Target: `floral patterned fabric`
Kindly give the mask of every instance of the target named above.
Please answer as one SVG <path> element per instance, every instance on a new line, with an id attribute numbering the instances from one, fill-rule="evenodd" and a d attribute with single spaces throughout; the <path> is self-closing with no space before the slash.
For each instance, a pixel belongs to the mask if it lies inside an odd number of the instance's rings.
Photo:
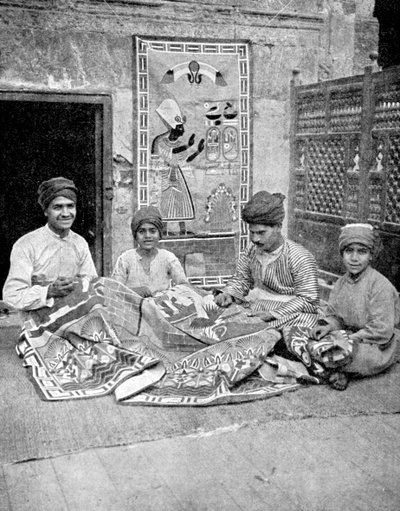
<path id="1" fill-rule="evenodd" d="M 351 362 L 353 354 L 353 342 L 349 337 L 345 330 L 332 331 L 320 341 L 311 339 L 311 329 L 306 327 L 288 327 L 282 331 L 286 346 L 290 353 L 294 355 L 309 369 L 310 373 L 316 377 L 316 382 L 322 383 L 329 375 L 332 369 L 337 369 Z"/>
<path id="2" fill-rule="evenodd" d="M 16 351 L 24 358 L 24 365 L 29 367 L 42 398 L 49 400 L 80 399 L 114 393 L 117 402 L 128 404 L 198 406 L 260 399 L 298 388 L 297 374 L 304 377 L 304 369 L 284 369 L 285 361 L 271 359 L 271 353 L 281 334 L 256 317 L 247 317 L 244 309 L 237 305 L 224 309 L 216 306 L 211 297 L 186 286 L 178 286 L 153 299 L 144 299 L 113 279 L 99 278 L 89 283 L 86 279 L 69 297 L 57 299 L 53 307 L 30 311 Z M 265 364 L 280 368 L 278 380 L 270 377 L 275 371 L 266 371 Z"/>

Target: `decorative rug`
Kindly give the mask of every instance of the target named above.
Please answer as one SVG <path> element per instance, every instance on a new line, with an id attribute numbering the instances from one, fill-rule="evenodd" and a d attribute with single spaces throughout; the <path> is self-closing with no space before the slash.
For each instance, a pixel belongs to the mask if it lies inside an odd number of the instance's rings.
<path id="1" fill-rule="evenodd" d="M 134 445 L 153 440 L 234 429 L 254 425 L 268 425 L 277 420 L 289 421 L 293 425 L 295 420 L 310 418 L 324 419 L 342 417 L 353 417 L 358 415 L 395 414 L 400 412 L 400 367 L 399 363 L 377 377 L 354 380 L 345 392 L 336 392 L 326 385 L 303 386 L 294 392 L 286 392 L 272 399 L 254 400 L 237 404 L 199 407 L 187 406 L 116 406 L 114 394 L 92 399 L 73 399 L 51 402 L 40 399 L 27 374 L 15 352 L 15 345 L 18 339 L 18 326 L 8 326 L 8 322 L 2 319 L 0 328 L 0 463 L 6 463 L 57 456 L 92 448 L 125 445 Z M 265 378 L 271 380 L 264 364 L 258 371 L 262 371 Z M 268 372 L 277 368 L 268 364 Z"/>
<path id="2" fill-rule="evenodd" d="M 278 394 L 300 387 L 298 382 L 307 380 L 307 372 L 301 363 L 290 371 L 281 371 L 277 380 L 266 377 L 265 364 L 277 367 L 277 362 L 271 355 L 272 349 L 281 336 L 278 331 L 268 328 L 266 323 L 255 317 L 248 317 L 244 309 L 237 305 L 224 309 L 215 305 L 212 295 L 201 293 L 188 286 L 178 286 L 152 299 L 144 299 L 112 279 L 100 278 L 90 282 L 83 280 L 71 295 L 56 300 L 53 307 L 30 312 L 16 350 L 23 358 L 42 397 L 46 400 L 78 399 L 105 395 L 114 392 L 117 401 L 131 404 L 197 406 L 253 400 Z"/>
<path id="3" fill-rule="evenodd" d="M 16 350 L 23 358 L 25 367 L 30 367 L 33 380 L 37 385 L 45 400 L 73 399 L 98 396 L 110 393 L 123 381 L 141 373 L 146 369 L 159 363 L 158 359 L 152 356 L 144 346 L 137 342 L 137 349 L 127 349 L 123 347 L 124 321 L 122 315 L 128 310 L 124 303 L 124 295 L 116 291 L 109 306 L 105 306 L 106 299 L 105 294 L 109 295 L 114 284 L 109 280 L 108 287 L 102 279 L 97 279 L 91 283 L 86 280 L 81 280 L 75 291 L 65 298 L 56 299 L 53 308 L 44 308 L 30 312 Z M 120 321 L 114 321 L 117 307 L 121 316 Z M 137 328 L 137 320 L 132 317 L 130 327 Z M 132 293 L 130 306 L 135 297 Z M 136 304 L 140 305 L 140 296 Z"/>

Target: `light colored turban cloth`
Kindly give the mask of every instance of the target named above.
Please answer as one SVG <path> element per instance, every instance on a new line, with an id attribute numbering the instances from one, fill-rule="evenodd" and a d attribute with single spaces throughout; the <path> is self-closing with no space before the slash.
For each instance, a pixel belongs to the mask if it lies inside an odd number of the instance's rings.
<path id="1" fill-rule="evenodd" d="M 358 243 L 364 245 L 372 251 L 374 247 L 375 241 L 375 237 L 373 225 L 358 223 L 349 224 L 342 227 L 339 237 L 339 249 L 341 253 L 348 246 L 353 243 Z"/>

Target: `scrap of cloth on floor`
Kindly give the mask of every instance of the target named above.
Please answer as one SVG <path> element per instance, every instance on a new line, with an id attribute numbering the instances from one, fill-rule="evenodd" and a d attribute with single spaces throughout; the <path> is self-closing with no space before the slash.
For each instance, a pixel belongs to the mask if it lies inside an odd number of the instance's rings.
<path id="1" fill-rule="evenodd" d="M 236 304 L 226 309 L 218 307 L 212 297 L 185 285 L 176 286 L 154 298 L 144 299 L 122 284 L 107 278 L 97 278 L 89 282 L 85 278 L 69 296 L 55 300 L 54 306 L 28 312 L 16 351 L 23 359 L 42 398 L 50 401 L 96 397 L 113 393 L 118 403 L 134 405 L 202 406 L 260 399 L 298 388 L 303 381 L 312 381 L 302 362 L 288 361 L 273 355 L 272 351 L 281 334 L 259 318 L 246 316 L 246 310 Z"/>
<path id="2" fill-rule="evenodd" d="M 354 345 L 353 341 L 345 330 L 332 331 L 321 340 L 312 339 L 311 333 L 312 329 L 305 327 L 294 326 L 283 328 L 283 336 L 286 347 L 290 353 L 300 360 L 307 368 L 309 373 L 315 377 L 319 383 L 323 383 L 329 376 L 332 370 L 340 369 L 352 360 L 354 349 Z"/>

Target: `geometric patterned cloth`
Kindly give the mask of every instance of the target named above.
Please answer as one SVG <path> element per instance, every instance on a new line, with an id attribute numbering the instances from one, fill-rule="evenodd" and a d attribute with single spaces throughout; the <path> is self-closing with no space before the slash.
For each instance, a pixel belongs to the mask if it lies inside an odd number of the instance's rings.
<path id="1" fill-rule="evenodd" d="M 318 378 L 321 384 L 333 370 L 341 368 L 351 362 L 353 353 L 353 342 L 349 337 L 345 330 L 340 330 L 332 331 L 321 340 L 316 340 L 311 338 L 311 328 L 294 326 L 283 329 L 283 335 L 286 346 L 289 352 L 294 355 L 307 367 L 311 374 Z"/>
<path id="2" fill-rule="evenodd" d="M 33 380 L 45 400 L 79 399 L 105 395 L 114 392 L 117 402 L 134 405 L 198 406 L 245 401 L 273 396 L 300 386 L 292 369 L 280 371 L 279 379 L 265 378 L 265 363 L 275 364 L 270 355 L 281 334 L 256 317 L 247 317 L 245 309 L 237 305 L 224 309 L 216 306 L 211 295 L 204 295 L 187 286 L 178 286 L 153 299 L 144 299 L 123 285 L 111 279 L 99 278 L 89 282 L 83 279 L 71 295 L 56 300 L 53 307 L 29 312 L 16 350 L 24 360 L 24 365 L 30 368 Z M 280 359 L 279 366 L 286 363 Z M 284 374 L 291 375 L 286 380 Z"/>
<path id="3" fill-rule="evenodd" d="M 121 382 L 160 362 L 141 345 L 134 350 L 125 349 L 117 325 L 113 324 L 113 316 L 104 305 L 104 287 L 99 279 L 90 284 L 86 280 L 72 293 L 68 297 L 55 300 L 55 305 L 51 308 L 45 308 L 30 312 L 24 327 L 16 350 L 24 360 L 24 366 L 31 368 L 33 379 L 45 400 L 63 400 L 99 396 L 111 393 Z"/>
<path id="4" fill-rule="evenodd" d="M 296 383 L 273 383 L 265 381 L 256 370 L 260 367 L 278 338 L 271 335 L 269 340 L 255 339 L 224 341 L 196 352 L 180 360 L 172 366 L 156 384 L 124 401 L 125 404 L 188 406 L 202 406 L 246 401 L 274 396 L 288 390 L 294 390 L 300 386 Z"/>

